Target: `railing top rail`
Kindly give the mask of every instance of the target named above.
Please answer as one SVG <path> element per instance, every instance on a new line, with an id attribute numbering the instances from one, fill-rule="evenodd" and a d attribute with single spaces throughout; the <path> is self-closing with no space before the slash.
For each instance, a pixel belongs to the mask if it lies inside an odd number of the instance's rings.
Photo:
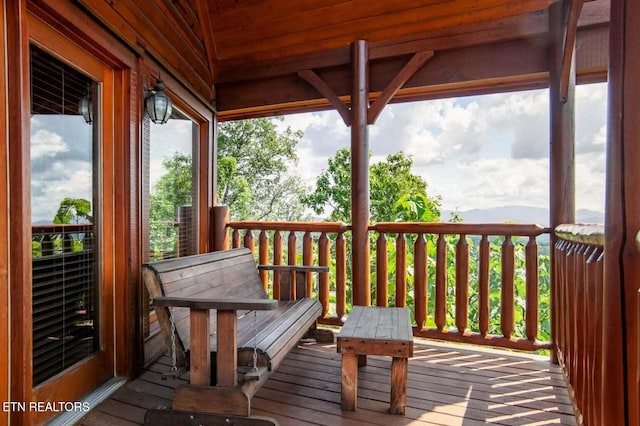
<path id="1" fill-rule="evenodd" d="M 487 235 L 503 236 L 505 235 L 516 236 L 536 236 L 550 232 L 549 228 L 545 228 L 539 225 L 533 224 L 525 224 L 503 223 L 499 224 L 473 223 L 459 223 L 437 222 L 430 223 L 420 222 L 385 222 L 371 225 L 368 229 L 382 233 L 414 233 L 437 234 Z"/>
<path id="2" fill-rule="evenodd" d="M 52 224 L 32 225 L 32 232 L 45 233 L 52 233 L 67 232 L 77 230 L 90 230 L 94 227 L 92 223 L 83 223 L 81 224 Z"/>
<path id="3" fill-rule="evenodd" d="M 556 227 L 554 233 L 557 237 L 568 241 L 585 244 L 603 246 L 605 245 L 604 225 L 598 224 L 561 224 Z"/>
<path id="4" fill-rule="evenodd" d="M 307 232 L 332 232 L 339 233 L 347 231 L 352 227 L 342 222 L 289 222 L 267 221 L 231 221 L 228 226 L 234 229 L 257 230 L 282 231 Z"/>

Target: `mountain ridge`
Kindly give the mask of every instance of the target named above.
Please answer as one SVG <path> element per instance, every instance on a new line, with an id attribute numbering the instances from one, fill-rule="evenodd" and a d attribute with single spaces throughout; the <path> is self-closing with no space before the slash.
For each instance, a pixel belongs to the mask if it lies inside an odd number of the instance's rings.
<path id="1" fill-rule="evenodd" d="M 458 212 L 465 223 L 501 223 L 508 222 L 537 224 L 545 227 L 549 226 L 549 209 L 538 207 L 518 205 L 512 205 L 498 207 L 478 209 L 474 209 Z M 576 223 L 604 223 L 604 214 L 595 210 L 583 209 L 576 210 Z M 452 210 L 442 210 L 441 217 L 441 221 L 447 221 L 451 219 Z"/>

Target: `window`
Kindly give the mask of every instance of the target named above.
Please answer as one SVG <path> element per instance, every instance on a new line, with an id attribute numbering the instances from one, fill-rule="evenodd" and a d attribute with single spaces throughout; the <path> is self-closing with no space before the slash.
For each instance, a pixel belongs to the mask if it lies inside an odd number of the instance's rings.
<path id="1" fill-rule="evenodd" d="M 31 47 L 31 179 L 32 242 L 33 366 L 33 382 L 36 386 L 99 350 L 98 321 L 98 293 L 99 283 L 97 247 L 99 223 L 96 202 L 99 198 L 99 142 L 97 100 L 99 86 L 88 77 L 36 47 Z M 79 105 L 84 105 L 86 118 L 79 113 Z"/>

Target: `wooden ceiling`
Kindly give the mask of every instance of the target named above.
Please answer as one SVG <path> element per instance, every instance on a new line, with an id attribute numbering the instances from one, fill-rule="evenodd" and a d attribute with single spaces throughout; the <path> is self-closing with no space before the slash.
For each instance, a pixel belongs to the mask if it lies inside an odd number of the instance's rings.
<path id="1" fill-rule="evenodd" d="M 329 102 L 297 74 L 301 71 L 314 70 L 341 98 L 349 95 L 350 45 L 357 40 L 366 40 L 369 47 L 371 90 L 374 97 L 416 52 L 433 52 L 433 58 L 398 93 L 396 101 L 542 86 L 548 85 L 547 49 L 549 38 L 549 7 L 558 0 L 198 0 L 156 0 L 134 1 L 77 0 L 92 14 L 134 48 L 155 58 L 170 72 L 204 99 L 213 99 L 222 119 L 330 108 Z M 578 26 L 578 74 L 591 81 L 606 78 L 609 0 L 564 0 L 567 19 L 572 6 L 579 2 L 582 12 Z"/>

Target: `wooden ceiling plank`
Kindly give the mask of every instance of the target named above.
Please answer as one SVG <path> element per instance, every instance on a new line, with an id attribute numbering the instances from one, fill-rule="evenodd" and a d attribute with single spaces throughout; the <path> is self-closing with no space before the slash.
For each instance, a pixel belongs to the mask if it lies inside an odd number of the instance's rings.
<path id="1" fill-rule="evenodd" d="M 209 68 L 206 64 L 204 46 L 201 42 L 196 49 L 178 33 L 174 32 L 174 24 L 162 14 L 157 13 L 151 2 L 122 2 L 120 3 L 114 3 L 112 7 L 119 13 L 129 22 L 136 23 L 135 27 L 144 38 L 148 44 L 154 44 L 154 48 L 160 50 L 172 50 L 180 56 L 198 73 L 206 79 L 211 80 Z M 154 0 L 157 6 L 164 0 Z M 170 33 L 172 36 L 169 40 Z"/>
<path id="2" fill-rule="evenodd" d="M 354 1 L 334 0 L 304 0 L 288 1 L 276 0 L 274 1 L 257 1 L 252 4 L 248 5 L 243 2 L 243 4 L 221 10 L 212 10 L 212 23 L 215 25 L 216 31 L 222 31 L 235 30 L 239 28 L 244 28 L 248 25 L 252 24 L 259 20 L 263 22 L 277 20 L 285 16 L 292 17 L 299 19 L 299 15 L 303 15 L 314 10 L 323 9 L 326 13 L 334 8 L 345 4 L 348 8 L 348 4 Z M 341 10 L 333 13 L 335 15 L 342 12 Z"/>
<path id="3" fill-rule="evenodd" d="M 200 17 L 200 23 L 202 32 L 204 35 L 203 39 L 208 62 L 212 77 L 215 73 L 216 68 L 215 65 L 215 61 L 217 57 L 216 45 L 210 19 L 210 15 L 207 2 L 206 0 L 196 0 L 196 5 L 198 13 Z"/>
<path id="4" fill-rule="evenodd" d="M 370 43 L 369 59 L 376 60 L 396 56 L 409 55 L 421 51 L 446 49 L 495 42 L 517 38 L 525 38 L 545 33 L 548 28 L 547 12 L 509 17 L 496 21 L 473 24 L 458 28 L 457 35 L 449 29 L 417 34 L 407 37 Z M 290 73 L 294 73 L 302 69 L 315 69 L 343 65 L 350 62 L 350 47 L 343 47 L 323 51 L 308 53 L 291 57 L 268 60 L 257 58 L 250 63 L 246 63 L 247 58 L 239 58 L 217 62 L 215 82 L 220 83 L 231 81 L 270 77 Z"/>
<path id="5" fill-rule="evenodd" d="M 564 42 L 560 86 L 560 102 L 564 103 L 567 101 L 571 69 L 571 65 L 574 58 L 574 52 L 576 44 L 576 39 L 578 22 L 583 3 L 583 0 L 571 0 L 570 5 L 568 20 L 565 26 Z"/>
<path id="6" fill-rule="evenodd" d="M 147 37 L 153 39 L 155 32 L 138 32 L 141 22 L 134 18 L 133 22 L 129 20 L 130 16 L 124 16 L 109 4 L 100 0 L 77 0 L 88 10 L 135 51 L 142 55 L 145 50 L 183 83 L 193 89 L 195 93 L 211 94 L 211 84 L 203 79 L 203 77 L 194 70 L 189 63 L 172 48 L 157 48 L 156 44 L 148 45 Z"/>
<path id="7" fill-rule="evenodd" d="M 203 42 L 203 36 L 198 18 L 189 7 L 179 0 L 163 0 L 157 3 L 159 9 L 166 19 L 170 20 L 178 31 L 180 31 L 182 37 L 195 47 L 202 48 Z"/>
<path id="8" fill-rule="evenodd" d="M 303 70 L 298 72 L 298 76 L 303 79 L 311 85 L 331 103 L 340 115 L 347 126 L 351 126 L 351 113 L 349 108 L 337 95 L 333 89 L 312 70 Z"/>
<path id="9" fill-rule="evenodd" d="M 308 51 L 347 45 L 355 38 L 362 38 L 373 41 L 406 36 L 417 33 L 447 28 L 537 11 L 552 2 L 552 0 L 528 0 L 515 3 L 507 0 L 495 0 L 480 2 L 469 0 L 458 0 L 454 6 L 442 6 L 436 9 L 427 7 L 385 15 L 385 20 L 378 17 L 365 19 L 332 26 L 326 26 L 317 31 L 310 30 L 307 24 L 297 22 L 282 22 L 283 28 L 278 30 L 278 26 L 274 24 L 267 28 L 258 27 L 254 28 L 257 32 L 245 30 L 242 34 L 222 32 L 216 35 L 219 51 L 222 58 L 246 55 L 263 51 L 271 51 L 274 58 L 279 53 L 288 55 Z M 463 7 L 464 13 L 459 13 L 459 7 Z"/>
<path id="10" fill-rule="evenodd" d="M 291 34 L 319 31 L 329 33 L 341 30 L 352 32 L 357 28 L 358 32 L 371 30 L 376 27 L 388 27 L 400 24 L 429 19 L 435 19 L 461 13 L 452 3 L 460 3 L 459 7 L 469 8 L 465 13 L 488 6 L 492 3 L 501 2 L 506 0 L 486 0 L 487 5 L 478 6 L 475 0 L 455 0 L 451 1 L 433 0 L 422 1 L 418 0 L 383 1 L 361 0 L 341 1 L 333 0 L 326 3 L 315 0 L 305 2 L 279 2 L 275 4 L 268 2 L 264 3 L 265 10 L 254 10 L 242 17 L 242 23 L 225 29 L 216 29 L 220 32 L 218 40 L 226 46 L 241 45 L 256 38 L 256 34 L 270 38 Z M 233 22 L 238 18 L 225 16 L 221 26 Z"/>
<path id="11" fill-rule="evenodd" d="M 368 124 L 374 124 L 377 118 L 383 109 L 399 90 L 415 73 L 419 69 L 430 59 L 435 55 L 433 51 L 417 52 L 385 88 L 380 95 L 370 106 L 367 115 Z"/>
<path id="12" fill-rule="evenodd" d="M 180 15 L 187 25 L 191 28 L 198 39 L 203 39 L 203 35 L 200 31 L 200 24 L 199 26 L 200 17 L 197 11 L 197 6 L 193 3 L 198 0 L 165 0 L 165 2 L 170 2 L 172 8 Z"/>

